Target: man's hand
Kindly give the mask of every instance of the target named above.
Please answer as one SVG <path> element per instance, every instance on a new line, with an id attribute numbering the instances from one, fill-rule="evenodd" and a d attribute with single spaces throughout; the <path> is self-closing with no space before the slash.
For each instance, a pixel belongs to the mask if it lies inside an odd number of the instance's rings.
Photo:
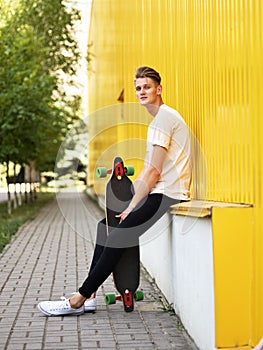
<path id="1" fill-rule="evenodd" d="M 158 180 L 162 170 L 163 163 L 167 153 L 167 151 L 165 148 L 155 145 L 153 151 L 152 157 L 150 163 L 145 166 L 142 172 L 137 179 L 134 184 L 135 194 L 132 199 L 128 208 L 121 213 L 115 216 L 116 218 L 120 218 L 120 223 L 125 220 L 125 219 L 130 213 L 144 197 L 148 195 L 151 190 Z"/>
<path id="2" fill-rule="evenodd" d="M 116 218 L 120 218 L 119 224 L 120 223 L 125 220 L 128 215 L 129 215 L 132 210 L 129 210 L 129 206 L 127 209 L 122 212 L 122 213 L 115 216 Z"/>
<path id="3" fill-rule="evenodd" d="M 136 207 L 131 204 L 133 203 L 130 203 L 128 207 L 121 213 L 115 216 L 116 218 L 120 218 L 120 222 L 118 223 L 120 223 L 126 219 L 126 218 L 132 211 L 132 210 Z"/>
<path id="4" fill-rule="evenodd" d="M 120 214 L 115 216 L 115 217 L 120 219 L 119 223 L 120 223 L 125 220 L 125 219 L 129 214 L 130 213 L 125 211 Z"/>

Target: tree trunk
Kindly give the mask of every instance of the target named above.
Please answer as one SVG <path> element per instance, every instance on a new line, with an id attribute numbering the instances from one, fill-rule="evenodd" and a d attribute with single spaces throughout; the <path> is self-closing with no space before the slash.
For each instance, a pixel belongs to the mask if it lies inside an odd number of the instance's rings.
<path id="1" fill-rule="evenodd" d="M 10 191 L 9 176 L 9 161 L 8 159 L 6 163 L 7 165 L 6 175 L 7 187 L 7 193 L 8 197 L 7 206 L 8 215 L 11 215 L 12 214 L 11 203 L 11 195 Z"/>
<path id="2" fill-rule="evenodd" d="M 30 202 L 33 202 L 34 198 L 33 190 L 32 186 L 33 188 L 32 179 L 32 167 L 30 164 L 29 168 L 30 174 L 29 178 L 30 184 L 29 188 L 30 186 Z"/>
<path id="3" fill-rule="evenodd" d="M 13 165 L 14 179 L 14 184 L 13 182 L 14 190 L 14 201 L 13 206 L 15 210 L 17 207 L 18 199 L 16 189 L 16 164 Z"/>
<path id="4" fill-rule="evenodd" d="M 22 204 L 22 185 L 20 180 L 19 184 L 19 188 L 18 201 L 18 205 L 21 206 Z"/>
<path id="5" fill-rule="evenodd" d="M 24 202 L 26 205 L 28 202 L 28 195 L 27 188 L 27 184 L 26 181 L 24 185 L 25 185 Z"/>

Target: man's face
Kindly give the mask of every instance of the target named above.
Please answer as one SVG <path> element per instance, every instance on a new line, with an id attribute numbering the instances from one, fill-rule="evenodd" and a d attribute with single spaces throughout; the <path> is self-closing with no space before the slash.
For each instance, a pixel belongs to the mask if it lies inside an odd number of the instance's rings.
<path id="1" fill-rule="evenodd" d="M 139 78 L 135 80 L 135 83 L 136 95 L 141 105 L 145 105 L 156 104 L 160 95 L 162 90 L 161 85 L 158 85 L 155 81 L 150 78 Z"/>

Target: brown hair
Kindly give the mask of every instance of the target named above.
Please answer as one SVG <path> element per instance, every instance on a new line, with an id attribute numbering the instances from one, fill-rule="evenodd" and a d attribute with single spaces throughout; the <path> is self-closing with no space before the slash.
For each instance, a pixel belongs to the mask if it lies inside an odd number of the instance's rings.
<path id="1" fill-rule="evenodd" d="M 154 70 L 154 69 L 147 66 L 140 66 L 142 67 L 138 67 L 135 74 L 135 79 L 142 78 L 150 78 L 156 82 L 157 82 L 159 86 L 161 82 L 161 78 L 158 72 Z"/>

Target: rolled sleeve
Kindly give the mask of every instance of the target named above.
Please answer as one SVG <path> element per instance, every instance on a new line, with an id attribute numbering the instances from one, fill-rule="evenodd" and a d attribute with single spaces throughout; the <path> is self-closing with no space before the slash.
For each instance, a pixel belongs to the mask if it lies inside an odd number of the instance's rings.
<path id="1" fill-rule="evenodd" d="M 149 141 L 153 146 L 156 145 L 169 149 L 169 147 L 171 140 L 171 136 L 162 129 L 158 127 L 153 126 L 149 128 L 148 139 Z"/>

